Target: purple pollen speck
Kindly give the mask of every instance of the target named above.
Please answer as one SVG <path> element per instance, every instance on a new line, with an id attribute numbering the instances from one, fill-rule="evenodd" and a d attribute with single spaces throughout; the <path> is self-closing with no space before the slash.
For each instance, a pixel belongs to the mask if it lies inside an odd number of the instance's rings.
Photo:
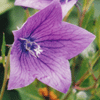
<path id="1" fill-rule="evenodd" d="M 72 24 L 65 22 L 62 21 L 62 12 L 61 5 L 58 0 L 57 2 L 56 0 L 53 2 L 48 6 L 32 16 L 27 19 L 27 20 L 22 27 L 18 30 L 13 31 L 14 37 L 14 42 L 12 46 L 10 57 L 10 76 L 8 86 L 8 90 L 25 87 L 26 86 L 32 83 L 36 78 L 42 82 L 61 92 L 66 93 L 68 90 L 71 84 L 71 75 L 70 66 L 68 60 L 74 57 L 83 51 L 95 38 L 93 34 L 89 32 L 84 29 Z"/>

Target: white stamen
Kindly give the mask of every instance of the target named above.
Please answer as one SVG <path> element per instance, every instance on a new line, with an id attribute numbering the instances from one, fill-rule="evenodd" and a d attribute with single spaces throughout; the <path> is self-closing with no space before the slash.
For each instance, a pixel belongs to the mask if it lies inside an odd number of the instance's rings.
<path id="1" fill-rule="evenodd" d="M 37 55 L 41 53 L 42 52 L 44 51 L 42 50 L 41 50 L 40 46 L 36 43 L 35 44 L 39 47 L 33 50 L 36 52 L 37 57 L 40 57 Z"/>
<path id="2" fill-rule="evenodd" d="M 36 54 L 35 56 L 35 54 L 32 50 L 28 50 L 33 56 L 38 57 Z"/>
<path id="3" fill-rule="evenodd" d="M 42 50 L 41 50 L 40 46 L 35 42 L 31 42 L 28 40 L 24 38 L 20 38 L 21 40 L 25 40 L 26 41 L 25 46 L 26 50 L 28 50 L 33 56 L 38 57 L 39 57 L 39 54 L 44 51 Z M 31 47 L 28 47 L 28 43 L 32 46 L 33 43 L 37 45 L 37 48 L 36 49 L 31 50 L 30 51 Z M 34 54 L 33 50 L 36 52 Z"/>
<path id="4" fill-rule="evenodd" d="M 66 0 L 66 4 L 68 1 L 69 0 Z"/>
<path id="5" fill-rule="evenodd" d="M 21 40 L 25 40 L 28 41 L 28 40 L 24 38 L 20 38 Z"/>

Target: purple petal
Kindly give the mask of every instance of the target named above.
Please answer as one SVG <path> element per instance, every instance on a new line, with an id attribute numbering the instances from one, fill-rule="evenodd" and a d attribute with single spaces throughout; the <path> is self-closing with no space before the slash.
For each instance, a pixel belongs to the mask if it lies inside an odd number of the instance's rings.
<path id="1" fill-rule="evenodd" d="M 59 57 L 55 56 L 52 54 L 52 57 L 50 57 L 47 55 L 43 53 L 42 52 L 41 57 L 37 58 L 33 56 L 30 54 L 22 52 L 20 48 L 20 44 L 18 40 L 14 45 L 13 43 L 13 45 L 10 57 L 10 77 L 8 86 L 8 90 L 19 88 L 26 86 L 30 84 L 34 81 L 35 78 L 39 79 L 40 81 L 52 87 L 61 92 L 66 93 L 68 90 L 70 86 L 71 82 L 71 74 L 69 66 L 69 62 L 64 58 L 63 57 Z"/>
<path id="2" fill-rule="evenodd" d="M 15 3 L 15 5 L 23 6 L 37 9 L 41 10 L 42 9 L 46 7 L 50 4 L 51 4 L 52 1 L 57 1 L 55 0 L 16 0 Z M 61 3 L 62 11 L 62 16 L 64 17 L 67 13 L 73 6 L 78 0 L 67 0 L 69 1 L 65 0 L 57 0 Z M 66 1 L 67 1 L 67 2 L 66 3 Z"/>
<path id="3" fill-rule="evenodd" d="M 37 34 L 35 34 L 35 37 L 37 37 L 35 41 L 41 46 L 42 50 L 50 56 L 52 55 L 50 54 L 53 54 L 57 56 L 63 56 L 67 59 L 71 59 L 71 58 L 76 56 L 80 53 L 87 47 L 88 47 L 91 42 L 93 42 L 94 38 L 95 40 L 95 35 L 93 35 L 93 34 L 89 32 L 84 29 L 72 24 L 66 22 L 62 22 L 61 26 L 56 27 L 58 28 L 53 27 L 50 31 L 49 29 L 48 32 L 42 34 L 42 36 L 38 34 L 42 33 L 43 29 L 41 32 L 37 32 Z"/>
<path id="4" fill-rule="evenodd" d="M 53 0 L 16 0 L 14 4 L 16 5 L 28 7 L 38 9 L 42 9 L 48 6 Z"/>
<path id="5" fill-rule="evenodd" d="M 21 38 L 25 37 L 24 38 L 33 35 L 31 34 L 35 34 L 40 31 L 42 30 L 46 31 L 44 30 L 50 29 L 50 28 L 55 26 L 61 24 L 62 18 L 61 7 L 59 2 L 55 1 L 56 2 L 51 2 L 53 3 L 44 9 L 35 14 L 29 18 L 27 19 L 26 24 L 25 22 L 21 29 L 17 31 L 13 31 L 15 38 L 16 40 L 16 38 L 20 38 L 21 36 Z"/>
<path id="6" fill-rule="evenodd" d="M 62 3 L 61 8 L 62 6 L 62 17 L 64 17 L 67 13 L 74 5 L 78 0 L 71 0 L 66 3 Z"/>
<path id="7" fill-rule="evenodd" d="M 31 77 L 34 75 L 35 75 L 36 69 L 35 71 L 35 67 L 31 67 L 32 65 L 30 67 L 27 59 L 28 55 L 24 53 L 23 53 L 21 49 L 20 48 L 20 41 L 15 42 L 17 43 L 13 42 L 15 43 L 13 44 L 10 56 L 10 76 L 8 86 L 8 90 L 14 89 L 26 86 L 33 82 L 35 78 L 36 77 Z M 34 71 L 34 74 L 33 73 L 32 71 Z"/>
<path id="8" fill-rule="evenodd" d="M 69 66 L 69 63 L 67 59 L 66 61 L 66 59 L 62 57 L 58 57 L 52 54 L 51 58 L 50 56 L 47 55 L 49 54 L 42 53 L 40 57 L 38 59 L 38 67 L 41 67 L 41 71 L 44 73 L 37 77 L 37 79 L 38 79 L 42 82 L 61 92 L 64 93 L 66 93 L 68 90 L 71 84 L 71 74 Z"/>

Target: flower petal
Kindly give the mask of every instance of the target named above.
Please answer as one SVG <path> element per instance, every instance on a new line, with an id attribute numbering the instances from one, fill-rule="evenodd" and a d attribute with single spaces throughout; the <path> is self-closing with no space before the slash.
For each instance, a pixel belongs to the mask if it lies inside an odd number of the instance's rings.
<path id="1" fill-rule="evenodd" d="M 93 34 L 89 32 L 84 29 L 72 24 L 68 23 L 62 22 L 61 26 L 58 26 L 56 29 L 55 27 L 50 30 L 50 32 L 48 29 L 48 33 L 44 33 L 41 37 L 41 34 L 40 36 L 38 35 L 40 32 L 36 34 L 37 36 L 35 37 L 38 37 L 35 41 L 40 45 L 43 51 L 49 55 L 53 54 L 57 56 L 63 56 L 67 59 L 72 59 L 70 58 L 74 57 L 80 53 L 95 39 L 95 35 L 93 35 Z"/>
<path id="2" fill-rule="evenodd" d="M 17 5 L 27 7 L 38 9 L 42 9 L 48 6 L 53 0 L 16 0 L 14 4 Z"/>
<path id="3" fill-rule="evenodd" d="M 8 90 L 14 89 L 16 88 L 20 88 L 26 86 L 30 84 L 34 81 L 35 78 L 39 79 L 40 81 L 52 87 L 61 92 L 66 93 L 68 90 L 70 86 L 71 82 L 71 74 L 69 66 L 69 63 L 65 58 L 61 57 L 53 56 L 52 54 L 52 57 L 46 56 L 46 55 L 42 53 L 40 57 L 38 58 L 35 57 L 28 53 L 25 53 L 20 50 L 20 45 L 19 41 L 16 41 L 16 44 L 14 44 L 11 51 L 10 60 L 10 67 L 11 65 L 10 72 L 10 77 L 8 86 Z"/>
<path id="4" fill-rule="evenodd" d="M 64 3 L 61 5 L 62 9 L 62 17 L 64 17 L 67 13 L 74 5 L 78 0 L 70 0 L 66 3 Z"/>
<path id="5" fill-rule="evenodd" d="M 32 76 L 36 74 L 31 71 L 34 71 L 35 73 L 35 67 L 31 67 L 27 64 L 29 64 L 27 61 L 28 54 L 27 54 L 23 52 L 22 51 L 20 48 L 20 41 L 15 41 L 17 42 L 13 42 L 15 43 L 13 44 L 10 56 L 10 76 L 8 86 L 8 90 L 14 89 L 26 86 L 33 82 L 35 78 L 35 77 Z"/>
<path id="6" fill-rule="evenodd" d="M 68 60 L 64 59 L 66 58 L 54 56 L 52 54 L 52 57 L 47 56 L 46 54 L 42 54 L 41 57 L 38 58 L 38 67 L 41 67 L 41 71 L 44 73 L 40 75 L 36 78 L 38 79 L 42 82 L 48 85 L 61 92 L 66 93 L 68 90 L 71 84 L 71 72 L 69 67 L 69 63 Z"/>
<path id="7" fill-rule="evenodd" d="M 57 1 L 53 1 L 55 2 L 51 2 L 53 3 L 44 9 L 35 14 L 27 19 L 26 23 L 24 23 L 21 29 L 17 31 L 13 31 L 15 38 L 19 38 L 22 37 L 20 38 L 25 38 L 29 37 L 34 34 L 35 34 L 40 31 L 44 29 L 45 29 L 45 30 L 55 26 L 61 24 L 62 18 L 62 13 L 60 3 Z"/>
<path id="8" fill-rule="evenodd" d="M 55 0 L 16 0 L 15 3 L 15 5 L 23 6 L 37 9 L 41 10 L 42 9 L 46 7 L 50 4 L 53 2 L 51 1 L 57 1 Z M 57 0 L 61 3 L 62 11 L 62 16 L 64 17 L 67 13 L 73 6 L 78 0 L 67 0 L 69 1 L 65 0 Z M 66 1 L 67 1 L 67 2 L 66 3 Z"/>

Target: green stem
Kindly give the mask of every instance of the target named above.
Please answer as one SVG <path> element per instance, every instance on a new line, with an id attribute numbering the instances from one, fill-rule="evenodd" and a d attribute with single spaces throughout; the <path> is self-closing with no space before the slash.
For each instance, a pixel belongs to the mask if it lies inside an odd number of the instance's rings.
<path id="1" fill-rule="evenodd" d="M 81 18 L 81 10 L 79 6 L 77 5 L 79 4 L 75 4 L 76 7 L 78 11 L 78 18 L 79 18 L 78 23 L 79 25 Z"/>
<path id="2" fill-rule="evenodd" d="M 61 100 L 67 100 L 72 91 L 72 86 L 68 92 L 66 92 L 68 93 L 64 95 L 64 98 L 63 96 Z"/>
<path id="3" fill-rule="evenodd" d="M 86 12 L 86 10 L 84 10 L 80 19 L 79 26 L 82 27 L 82 25 Z"/>
<path id="4" fill-rule="evenodd" d="M 1 91 L 0 100 L 2 100 L 5 89 L 7 80 L 7 72 L 9 64 L 10 51 L 9 51 L 6 64 L 4 68 L 4 78 L 2 87 Z"/>
<path id="5" fill-rule="evenodd" d="M 75 84 L 77 86 L 81 84 L 84 80 L 87 74 L 88 75 L 89 74 L 89 70 L 87 70 L 83 75 Z"/>
<path id="6" fill-rule="evenodd" d="M 97 55 L 99 55 L 98 52 L 96 54 L 93 58 L 91 62 L 89 62 L 90 67 L 91 68 L 87 70 L 83 75 L 75 84 L 77 86 L 79 86 L 86 78 L 85 77 L 90 75 L 92 74 L 89 74 L 90 69 L 94 68 L 93 67 L 100 57 L 100 56 Z M 95 58 L 96 55 L 98 57 Z"/>
<path id="7" fill-rule="evenodd" d="M 72 86 L 76 85 L 75 84 L 75 78 L 74 74 L 75 68 L 75 62 L 76 58 L 74 56 L 73 60 L 72 69 Z"/>
<path id="8" fill-rule="evenodd" d="M 100 78 L 100 74 L 97 79 L 96 77 L 95 83 L 91 86 L 87 87 L 82 87 L 76 86 L 74 87 L 75 89 L 83 91 L 83 90 L 87 90 L 91 89 L 96 88 L 97 83 Z"/>
<path id="9" fill-rule="evenodd" d="M 25 10 L 27 18 L 30 17 L 29 11 L 28 8 Z"/>

